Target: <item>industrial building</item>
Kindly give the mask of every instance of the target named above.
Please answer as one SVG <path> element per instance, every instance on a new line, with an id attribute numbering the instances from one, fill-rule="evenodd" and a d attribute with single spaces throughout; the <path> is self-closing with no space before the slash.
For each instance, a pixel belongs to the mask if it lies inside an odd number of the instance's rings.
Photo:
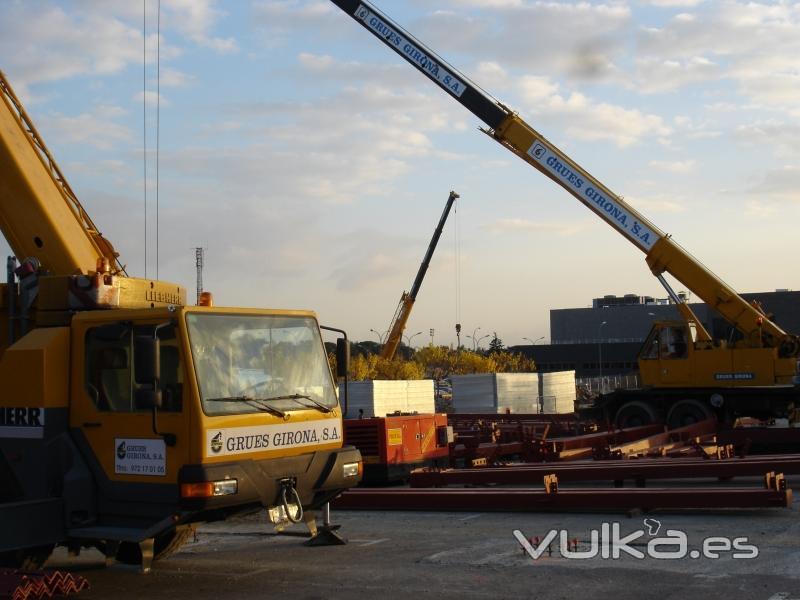
<path id="1" fill-rule="evenodd" d="M 575 370 L 578 377 L 629 374 L 637 369 L 637 354 L 654 321 L 680 319 L 676 305 L 665 299 L 628 294 L 621 296 L 610 295 L 593 299 L 591 307 L 550 310 L 550 345 L 521 345 L 513 348 L 536 360 L 539 371 Z M 741 294 L 747 301 L 759 301 L 766 312 L 775 316 L 773 320 L 785 330 L 792 333 L 800 333 L 800 291 L 778 290 L 772 292 L 750 293 Z M 731 334 L 729 323 L 704 303 L 692 303 L 690 297 L 686 297 L 692 310 L 714 338 L 727 339 Z"/>

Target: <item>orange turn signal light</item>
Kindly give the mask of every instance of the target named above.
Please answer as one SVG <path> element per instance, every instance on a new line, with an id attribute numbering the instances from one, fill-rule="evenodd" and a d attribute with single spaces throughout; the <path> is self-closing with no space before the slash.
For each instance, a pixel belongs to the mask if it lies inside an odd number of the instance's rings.
<path id="1" fill-rule="evenodd" d="M 213 482 L 202 482 L 200 483 L 187 483 L 181 484 L 181 497 L 186 498 L 209 498 L 214 496 L 214 486 Z"/>

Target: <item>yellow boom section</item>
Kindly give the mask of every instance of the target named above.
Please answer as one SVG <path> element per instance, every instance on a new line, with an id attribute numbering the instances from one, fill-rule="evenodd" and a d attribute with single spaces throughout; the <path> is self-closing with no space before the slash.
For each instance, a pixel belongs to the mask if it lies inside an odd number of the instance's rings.
<path id="1" fill-rule="evenodd" d="M 737 293 L 674 241 L 573 161 L 515 114 L 511 114 L 496 130 L 486 132 L 503 145 L 565 189 L 616 229 L 646 254 L 646 262 L 655 276 L 668 272 L 743 333 L 750 347 L 780 347 L 783 355 L 798 353 L 797 337 L 788 334 Z"/>
<path id="2" fill-rule="evenodd" d="M 0 72 L 0 198 L 0 229 L 19 260 L 36 257 L 44 269 L 55 275 L 69 275 L 94 271 L 97 267 L 98 259 L 106 259 L 113 272 L 124 274 L 113 247 L 99 232 L 71 189 L 4 75 Z"/>
<path id="3" fill-rule="evenodd" d="M 549 142 L 506 106 L 488 94 L 366 0 L 330 0 L 384 44 L 485 123 L 488 127 L 485 132 L 572 194 L 646 254 L 649 267 L 657 277 L 668 272 L 724 317 L 745 335 L 747 346 L 778 348 L 781 357 L 800 355 L 800 337 L 786 333 L 759 310 L 746 301 L 656 227 Z"/>
<path id="4" fill-rule="evenodd" d="M 410 294 L 403 292 L 395 314 L 392 321 L 393 325 L 388 335 L 385 343 L 381 352 L 381 357 L 390 360 L 394 357 L 397 349 L 401 342 L 403 332 L 405 328 L 415 301 Z"/>

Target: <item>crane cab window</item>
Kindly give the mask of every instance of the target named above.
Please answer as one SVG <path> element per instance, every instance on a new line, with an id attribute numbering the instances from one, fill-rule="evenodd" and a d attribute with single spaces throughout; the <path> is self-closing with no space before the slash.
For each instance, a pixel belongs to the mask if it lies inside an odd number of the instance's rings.
<path id="1" fill-rule="evenodd" d="M 659 356 L 659 336 L 660 330 L 654 329 L 650 334 L 642 347 L 639 358 L 646 360 L 657 360 Z"/>
<path id="2" fill-rule="evenodd" d="M 665 327 L 652 331 L 648 337 L 640 352 L 640 358 L 646 360 L 671 359 L 684 359 L 688 357 L 688 348 L 686 338 L 686 332 L 684 328 L 680 326 L 673 327 Z"/>
<path id="3" fill-rule="evenodd" d="M 668 327 L 661 330 L 661 346 L 660 353 L 662 359 L 683 359 L 687 358 L 688 350 L 685 331 L 683 327 Z"/>
<path id="4" fill-rule="evenodd" d="M 137 331 L 128 323 L 116 323 L 92 328 L 87 331 L 85 349 L 85 369 L 84 378 L 86 390 L 97 409 L 106 412 L 135 412 L 149 409 L 137 408 L 135 400 L 136 385 L 133 378 L 133 368 L 135 357 L 133 346 L 133 336 Z M 179 412 L 182 408 L 182 396 L 183 372 L 174 327 L 159 328 L 158 335 L 161 343 L 160 354 L 160 365 L 161 377 L 159 384 L 162 394 L 162 411 Z"/>

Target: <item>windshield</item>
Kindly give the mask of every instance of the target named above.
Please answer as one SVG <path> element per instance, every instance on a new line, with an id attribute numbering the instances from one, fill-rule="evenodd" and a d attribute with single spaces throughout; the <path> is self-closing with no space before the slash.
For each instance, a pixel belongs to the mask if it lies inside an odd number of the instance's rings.
<path id="1" fill-rule="evenodd" d="M 235 315 L 188 313 L 187 322 L 191 349 L 204 412 L 209 415 L 267 412 L 279 415 L 287 411 L 309 408 L 325 412 L 338 405 L 323 345 L 315 319 L 307 317 Z"/>

